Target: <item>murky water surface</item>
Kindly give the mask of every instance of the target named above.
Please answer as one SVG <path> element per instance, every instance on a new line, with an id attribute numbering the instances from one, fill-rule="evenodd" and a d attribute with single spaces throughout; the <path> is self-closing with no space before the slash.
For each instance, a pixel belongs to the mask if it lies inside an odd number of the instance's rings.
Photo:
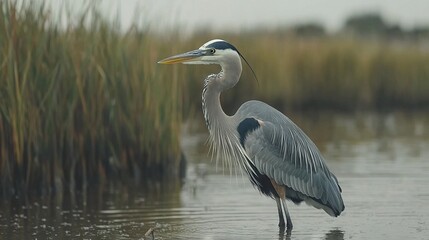
<path id="1" fill-rule="evenodd" d="M 279 233 L 277 211 L 274 201 L 259 194 L 241 173 L 230 175 L 227 167 L 222 172 L 222 165 L 211 162 L 205 146 L 206 130 L 184 137 L 183 146 L 189 160 L 187 176 L 183 183 L 150 182 L 124 185 L 104 185 L 97 188 L 92 187 L 84 193 L 66 194 L 53 198 L 4 199 L 0 201 L 0 239 L 153 239 L 239 239 L 429 239 L 429 113 L 402 113 L 341 115 L 326 113 L 291 116 L 315 141 L 324 155 L 331 169 L 337 176 L 342 187 L 346 209 L 340 217 L 334 219 L 321 211 L 303 204 L 296 206 L 289 202 L 289 208 L 294 224 L 291 235 Z"/>

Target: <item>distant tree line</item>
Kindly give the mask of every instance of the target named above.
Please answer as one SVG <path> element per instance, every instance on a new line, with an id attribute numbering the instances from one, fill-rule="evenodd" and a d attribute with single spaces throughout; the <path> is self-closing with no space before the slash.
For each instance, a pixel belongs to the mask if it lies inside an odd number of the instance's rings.
<path id="1" fill-rule="evenodd" d="M 405 29 L 398 24 L 386 21 L 379 13 L 362 13 L 360 14 L 353 15 L 347 18 L 342 28 L 338 33 L 341 34 L 351 35 L 356 37 L 375 38 L 384 38 L 407 39 L 418 39 L 429 38 L 429 24 L 424 26 L 416 26 L 410 29 Z M 295 35 L 305 37 L 322 37 L 327 35 L 327 32 L 324 26 L 319 23 L 312 22 L 296 25 L 291 29 Z"/>

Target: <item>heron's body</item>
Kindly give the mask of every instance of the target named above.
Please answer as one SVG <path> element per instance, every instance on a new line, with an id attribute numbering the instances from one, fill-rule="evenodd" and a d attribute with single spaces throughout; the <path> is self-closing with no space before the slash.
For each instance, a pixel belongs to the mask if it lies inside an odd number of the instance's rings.
<path id="1" fill-rule="evenodd" d="M 283 114 L 265 103 L 253 100 L 244 103 L 232 117 L 225 114 L 220 103 L 220 94 L 225 90 L 234 86 L 239 80 L 242 69 L 240 54 L 236 48 L 222 40 L 213 40 L 203 45 L 200 49 L 165 59 L 160 63 L 170 63 L 181 62 L 193 64 L 219 64 L 222 68 L 221 73 L 209 75 L 205 80 L 202 99 L 204 116 L 209 130 L 212 146 L 218 158 L 222 158 L 228 161 L 236 161 L 248 175 L 251 182 L 262 193 L 276 200 L 280 219 L 279 226 L 292 228 L 292 223 L 286 207 L 285 198 L 297 204 L 303 201 L 317 208 L 321 208 L 332 216 L 338 216 L 345 209 L 341 195 L 341 189 L 335 176 L 329 170 L 316 146 L 299 127 Z"/>

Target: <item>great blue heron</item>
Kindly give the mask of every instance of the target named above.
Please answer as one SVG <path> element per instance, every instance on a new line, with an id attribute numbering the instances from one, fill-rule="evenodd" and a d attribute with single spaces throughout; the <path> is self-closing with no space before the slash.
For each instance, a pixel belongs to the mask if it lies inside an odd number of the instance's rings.
<path id="1" fill-rule="evenodd" d="M 321 208 L 331 216 L 338 216 L 344 209 L 340 186 L 336 177 L 330 171 L 317 147 L 304 132 L 287 117 L 272 107 L 262 102 L 254 100 L 244 103 L 233 116 L 225 114 L 220 103 L 220 95 L 223 91 L 233 87 L 239 80 L 242 71 L 241 56 L 247 64 L 245 59 L 234 46 L 223 40 L 215 39 L 206 43 L 198 49 L 161 60 L 159 63 L 166 64 L 180 63 L 189 64 L 217 64 L 221 66 L 221 71 L 217 74 L 210 75 L 205 79 L 202 95 L 202 106 L 205 120 L 210 133 L 210 138 L 212 146 L 218 157 L 224 158 L 228 161 L 236 160 L 248 175 L 252 184 L 262 193 L 276 200 L 279 217 L 279 227 L 291 230 L 293 226 L 286 204 L 286 198 L 297 204 L 303 201 L 317 208 Z"/>

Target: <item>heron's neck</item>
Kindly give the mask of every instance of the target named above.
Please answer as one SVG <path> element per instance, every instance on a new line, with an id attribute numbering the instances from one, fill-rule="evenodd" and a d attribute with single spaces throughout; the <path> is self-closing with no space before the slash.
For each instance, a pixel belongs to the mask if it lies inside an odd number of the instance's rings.
<path id="1" fill-rule="evenodd" d="M 241 147 L 238 134 L 236 130 L 237 120 L 234 116 L 228 116 L 223 110 L 220 101 L 220 96 L 223 91 L 234 86 L 238 82 L 241 72 L 241 63 L 238 59 L 238 65 L 234 66 L 230 63 L 225 65 L 232 67 L 230 68 L 226 68 L 222 65 L 222 71 L 218 74 L 211 75 L 206 78 L 202 98 L 202 104 L 205 120 L 210 133 L 210 137 L 211 149 L 216 156 L 216 160 L 223 159 L 230 164 L 235 160 L 239 165 L 243 165 L 245 162 L 245 156 Z"/>
<path id="2" fill-rule="evenodd" d="M 214 129 L 219 129 L 226 130 L 230 128 L 232 124 L 232 118 L 226 114 L 223 110 L 221 105 L 220 98 L 221 93 L 225 90 L 233 87 L 239 80 L 241 73 L 241 62 L 238 58 L 238 61 L 232 61 L 221 65 L 222 69 L 220 73 L 211 75 L 206 78 L 203 91 L 202 100 L 204 116 L 206 121 L 207 127 L 212 135 Z"/>
<path id="3" fill-rule="evenodd" d="M 217 74 L 214 74 L 207 77 L 205 81 L 204 86 L 202 97 L 202 107 L 206 124 L 210 132 L 210 134 L 214 134 L 214 129 L 225 128 L 225 124 L 229 121 L 230 117 L 223 111 L 220 100 L 220 95 L 222 90 L 217 82 L 217 78 L 219 78 L 221 73 Z"/>

